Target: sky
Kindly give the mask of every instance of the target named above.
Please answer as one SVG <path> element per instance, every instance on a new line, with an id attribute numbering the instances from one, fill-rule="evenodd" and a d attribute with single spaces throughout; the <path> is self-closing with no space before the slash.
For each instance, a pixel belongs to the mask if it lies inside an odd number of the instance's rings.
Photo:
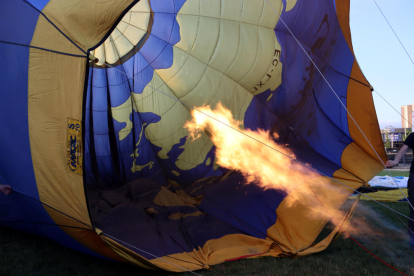
<path id="1" fill-rule="evenodd" d="M 384 98 L 400 113 L 402 105 L 414 104 L 414 65 L 409 58 L 373 0 L 351 0 L 350 23 L 353 43 L 355 55 L 364 75 L 378 93 Z M 385 15 L 411 57 L 414 61 L 414 0 L 375 0 Z M 373 91 L 374 102 L 381 130 L 387 126 L 401 127 L 401 116 Z"/>

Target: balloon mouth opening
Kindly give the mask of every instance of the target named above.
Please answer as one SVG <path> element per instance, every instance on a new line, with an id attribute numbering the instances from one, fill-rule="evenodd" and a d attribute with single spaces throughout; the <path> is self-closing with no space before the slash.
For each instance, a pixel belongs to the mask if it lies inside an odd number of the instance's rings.
<path id="1" fill-rule="evenodd" d="M 90 67 L 103 68 L 117 66 L 123 64 L 135 55 L 143 46 L 148 39 L 151 33 L 154 21 L 154 14 L 148 0 L 141 0 L 126 13 L 125 15 L 111 30 L 104 41 L 92 48 L 90 52 L 96 59 L 90 60 Z"/>

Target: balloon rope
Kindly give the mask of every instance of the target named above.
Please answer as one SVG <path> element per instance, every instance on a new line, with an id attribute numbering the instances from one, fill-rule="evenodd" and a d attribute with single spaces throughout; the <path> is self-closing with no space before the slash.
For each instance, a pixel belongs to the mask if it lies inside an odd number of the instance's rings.
<path id="1" fill-rule="evenodd" d="M 3 223 L 5 224 L 10 223 L 14 223 L 31 224 L 37 224 L 42 225 L 55 226 L 68 228 L 79 229 L 83 230 L 94 231 L 92 228 L 86 228 L 73 226 L 57 224 L 47 223 L 42 222 L 28 221 L 14 221 L 0 220 L 0 224 Z"/>
<path id="2" fill-rule="evenodd" d="M 85 223 L 79 220 L 52 206 L 36 198 L 14 189 L 13 188 L 12 193 L 18 193 L 22 195 L 30 198 L 45 205 L 50 208 L 72 219 L 90 228 L 90 229 L 94 229 L 93 228 L 92 226 Z"/>
<path id="3" fill-rule="evenodd" d="M 322 175 L 323 176 L 327 177 L 336 182 L 365 197 L 392 211 L 393 212 L 398 214 L 408 219 L 409 220 L 414 221 L 414 219 L 412 219 L 384 204 L 356 190 L 328 175 L 323 173 L 312 167 L 290 156 L 255 138 L 225 123 L 198 109 L 197 108 L 183 102 L 179 99 L 171 96 L 156 88 L 151 86 L 140 80 L 134 77 L 130 76 L 109 64 L 104 63 L 109 67 L 121 73 L 128 77 L 144 84 L 150 88 L 154 89 L 154 90 L 159 92 L 166 96 L 171 98 L 194 110 L 195 110 L 208 117 L 240 133 L 241 134 L 246 136 L 256 141 L 273 150 L 278 152 L 294 161 L 299 163 L 308 168 Z"/>
<path id="4" fill-rule="evenodd" d="M 96 231 L 92 227 L 82 222 L 60 210 L 44 202 L 33 197 L 23 193 L 13 189 L 13 193 L 18 193 L 35 200 L 55 210 L 72 219 L 89 227 L 91 228 L 85 228 L 69 226 L 65 225 L 51 224 L 36 222 L 29 222 L 9 221 L 0 221 L 0 223 L 32 223 L 49 225 L 54 226 L 52 225 L 58 226 L 72 228 L 87 230 Z M 109 237 L 122 242 L 147 254 L 153 256 L 169 263 L 196 275 L 200 275 L 182 267 L 169 262 L 162 258 L 154 255 L 138 248 L 120 240 L 107 234 L 103 233 L 105 235 Z"/>
<path id="5" fill-rule="evenodd" d="M 398 40 L 400 44 L 403 48 L 407 55 L 411 61 L 414 66 L 414 62 L 413 60 L 406 49 L 402 42 L 396 33 L 391 25 L 383 12 L 375 0 L 373 0 L 376 5 L 380 11 L 382 15 L 388 24 L 391 29 Z"/>
<path id="6" fill-rule="evenodd" d="M 347 113 L 360 131 L 363 136 L 370 146 L 371 148 L 378 158 L 378 159 L 387 171 L 391 177 L 393 177 L 391 173 L 388 169 L 371 143 L 354 118 L 340 98 L 329 82 L 319 68 L 312 59 L 309 55 L 296 37 L 284 21 L 280 15 L 270 3 L 268 0 L 266 0 L 267 2 L 272 8 L 275 13 L 276 14 L 292 36 L 298 44 L 308 58 L 320 74 L 324 80 L 336 97 L 340 103 L 347 112 Z M 401 192 L 406 200 L 407 200 L 413 211 L 414 209 L 414 208 L 410 201 L 409 202 L 408 198 L 403 191 L 394 178 L 391 179 L 393 179 L 394 184 L 398 187 Z"/>
<path id="7" fill-rule="evenodd" d="M 157 256 L 141 249 L 130 244 L 114 237 L 106 233 L 104 233 L 102 234 L 114 240 L 122 243 L 128 246 L 138 250 L 146 254 L 156 258 L 164 261 L 179 268 L 191 273 L 195 275 L 201 276 L 201 274 L 198 274 L 190 270 L 175 264 L 170 262 L 167 260 L 163 258 Z"/>
<path id="8" fill-rule="evenodd" d="M 375 88 L 374 91 L 375 92 L 385 101 L 385 102 L 399 114 L 410 126 L 411 124 L 411 127 L 413 127 L 412 123 L 411 123 L 393 106 L 383 97 L 381 95 L 378 91 L 377 92 Z"/>
<path id="9" fill-rule="evenodd" d="M 308 54 L 299 41 L 287 25 L 281 17 L 280 15 L 269 2 L 270 1 L 266 0 L 267 2 L 272 8 L 282 22 L 288 30 L 292 36 L 312 63 L 335 95 L 338 100 L 347 112 L 347 113 L 352 119 L 372 149 L 375 153 L 379 160 L 392 178 L 395 184 L 407 200 L 413 211 L 414 209 L 414 208 L 410 202 L 405 194 L 392 176 L 391 172 L 387 168 L 377 152 L 374 148 L 370 142 L 349 111 L 340 99 L 336 92 L 335 91 L 321 71 L 315 63 Z M 379 258 L 364 248 L 367 251 L 377 258 L 379 259 Z M 406 225 L 407 229 L 409 229 L 413 234 L 413 231 Z M 411 217 L 410 220 L 412 220 Z"/>
<path id="10" fill-rule="evenodd" d="M 354 238 L 350 235 L 350 234 L 346 229 L 342 229 L 343 227 L 343 222 L 340 226 L 339 224 L 340 230 L 342 230 L 358 245 L 370 254 L 380 261 L 394 270 L 398 272 L 403 275 L 408 276 L 383 260 L 374 254 L 361 244 Z M 331 216 L 330 212 L 326 208 L 315 192 L 310 185 L 308 185 L 312 191 L 319 202 L 323 207 L 328 214 L 330 216 Z"/>

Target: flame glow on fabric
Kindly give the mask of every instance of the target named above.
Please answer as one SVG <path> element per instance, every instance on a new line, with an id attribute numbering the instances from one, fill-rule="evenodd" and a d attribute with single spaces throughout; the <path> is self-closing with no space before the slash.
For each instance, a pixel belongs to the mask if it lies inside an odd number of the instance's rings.
<path id="1" fill-rule="evenodd" d="M 0 180 L 20 192 L 0 199 L 0 210 L 14 210 L 0 213 L 0 221 L 30 221 L 34 223 L 6 225 L 54 239 L 69 247 L 95 256 L 130 262 L 149 269 L 161 268 L 173 271 L 197 270 L 229 260 L 256 255 L 282 256 L 305 255 L 321 251 L 328 246 L 338 229 L 317 245 L 313 242 L 329 219 L 340 225 L 349 218 L 337 211 L 352 192 L 335 180 L 357 189 L 383 168 L 374 151 L 385 157 L 369 84 L 363 76 L 353 55 L 349 24 L 349 0 L 272 0 L 250 1 L 149 0 L 111 2 L 46 0 L 1 2 L 0 17 L 8 28 L 0 28 L 0 51 L 5 53 L 0 69 L 2 98 L 0 127 L 6 135 L 1 136 Z M 208 106 L 227 115 L 219 119 L 328 176 L 323 177 L 276 151 L 266 149 L 250 138 L 244 139 L 232 129 L 209 123 L 206 131 L 198 131 L 196 140 L 185 125 L 192 126 L 192 107 Z M 318 71 L 317 66 L 354 118 L 354 123 Z M 307 52 L 303 52 L 286 27 L 287 25 Z M 90 53 L 100 60 L 96 63 L 86 61 Z M 96 231 L 84 230 L 86 225 Z"/>
<path id="2" fill-rule="evenodd" d="M 337 201 L 347 196 L 349 192 L 342 191 L 332 188 L 328 179 L 321 178 L 320 175 L 306 167 L 296 160 L 295 155 L 287 147 L 279 145 L 272 139 L 272 135 L 267 131 L 262 130 L 254 131 L 241 129 L 242 122 L 234 120 L 230 111 L 218 103 L 216 110 L 212 110 L 210 106 L 198 107 L 192 111 L 193 120 L 186 123 L 185 127 L 189 130 L 192 139 L 199 139 L 200 133 L 206 132 L 216 148 L 217 164 L 230 170 L 241 172 L 245 179 L 245 184 L 253 184 L 258 185 L 264 189 L 273 189 L 285 192 L 290 195 L 285 200 L 288 207 L 305 202 L 309 206 L 307 215 L 314 218 L 331 219 L 336 223 L 345 216 L 334 207 Z M 316 183 L 318 188 L 332 194 L 324 205 L 320 204 L 311 183 Z M 279 136 L 273 133 L 273 138 L 277 140 Z M 341 213 L 334 216 L 337 212 Z"/>

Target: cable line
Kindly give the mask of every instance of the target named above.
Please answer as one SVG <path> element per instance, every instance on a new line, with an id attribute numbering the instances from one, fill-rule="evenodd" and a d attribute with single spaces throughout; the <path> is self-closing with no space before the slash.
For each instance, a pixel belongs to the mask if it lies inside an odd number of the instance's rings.
<path id="1" fill-rule="evenodd" d="M 363 136 L 368 143 L 375 154 L 378 158 L 378 159 L 387 171 L 390 176 L 392 177 L 391 173 L 386 166 L 373 146 L 354 118 L 340 98 L 334 89 L 321 71 L 309 55 L 296 37 L 281 17 L 280 15 L 270 3 L 268 0 L 266 0 L 268 4 L 272 7 L 273 10 L 278 16 L 281 21 L 287 29 L 298 44 L 308 58 L 320 74 L 324 80 L 336 97 L 340 103 L 347 112 L 347 113 L 360 131 Z M 407 199 L 408 203 L 414 212 L 414 208 L 410 201 L 401 188 L 397 183 L 393 177 L 394 184 L 399 188 L 405 199 Z"/>
<path id="2" fill-rule="evenodd" d="M 388 24 L 391 29 L 398 40 L 400 44 L 403 48 L 407 55 L 411 61 L 414 66 L 414 62 L 413 60 L 406 49 L 402 42 L 396 33 L 391 25 L 383 12 L 377 3 L 376 0 L 373 0 L 376 5 L 380 11 L 382 15 Z"/>
<path id="3" fill-rule="evenodd" d="M 313 171 L 318 173 L 323 176 L 327 177 L 336 182 L 367 198 L 379 204 L 395 213 L 396 213 L 414 222 L 414 220 L 395 210 L 388 206 L 383 204 L 372 198 L 356 190 L 330 176 L 329 176 L 306 164 L 290 156 L 255 138 L 246 134 L 239 130 L 225 123 L 198 109 L 197 108 L 183 102 L 179 99 L 171 96 L 156 88 L 151 86 L 140 80 L 134 77 L 130 76 L 116 68 L 106 63 L 107 66 L 115 70 L 128 77 L 144 84 L 150 88 L 161 93 L 166 96 L 177 101 L 190 108 L 197 111 L 206 116 L 240 133 L 241 134 L 246 136 L 252 139 L 273 150 L 278 152 L 294 161 L 299 163 Z"/>
<path id="4" fill-rule="evenodd" d="M 128 246 L 138 250 L 146 254 L 158 259 L 165 261 L 165 262 L 175 266 L 186 271 L 195 275 L 201 276 L 201 274 L 198 274 L 190 270 L 175 264 L 170 262 L 167 260 L 163 258 L 157 256 L 139 248 L 121 240 L 114 237 L 106 233 L 103 233 L 105 236 L 110 238 L 114 240 L 122 243 Z"/>
<path id="5" fill-rule="evenodd" d="M 413 127 L 412 123 L 411 123 L 393 106 L 383 97 L 382 96 L 378 91 L 374 89 L 374 92 L 378 94 L 378 96 L 379 96 L 392 108 L 412 127 Z"/>

